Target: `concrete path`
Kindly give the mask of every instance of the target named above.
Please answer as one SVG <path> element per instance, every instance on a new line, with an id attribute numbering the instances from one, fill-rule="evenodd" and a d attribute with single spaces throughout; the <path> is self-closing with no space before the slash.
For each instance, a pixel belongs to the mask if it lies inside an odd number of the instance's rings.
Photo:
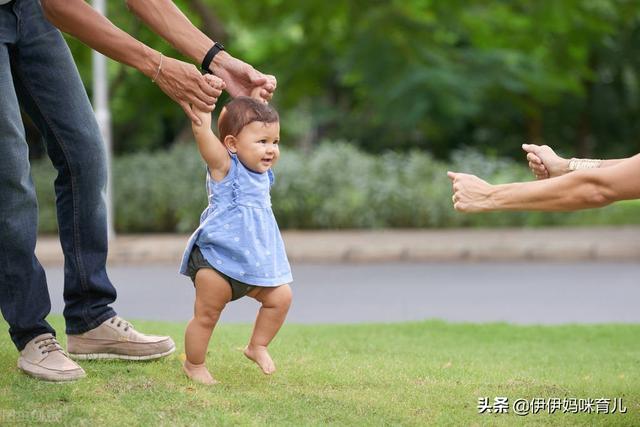
<path id="1" fill-rule="evenodd" d="M 482 230 L 468 229 L 436 230 L 319 231 L 291 231 L 283 233 L 289 257 L 292 262 L 316 263 L 321 262 L 346 263 L 375 262 L 407 262 L 458 261 L 505 261 L 560 260 L 569 261 L 582 260 L 633 261 L 640 262 L 640 227 L 618 227 L 614 228 L 567 228 Z M 181 257 L 188 235 L 122 235 L 111 243 L 109 260 L 112 265 L 151 263 L 175 264 Z M 41 262 L 46 265 L 62 266 L 62 255 L 57 237 L 40 237 L 36 252 Z"/>
<path id="2" fill-rule="evenodd" d="M 447 262 L 442 263 L 294 264 L 294 303 L 287 321 L 294 323 L 396 322 L 435 318 L 458 322 L 492 322 L 503 321 L 521 324 L 627 322 L 640 323 L 640 263 L 580 262 L 559 263 L 499 262 Z M 125 318 L 185 321 L 191 317 L 194 292 L 190 280 L 177 274 L 177 264 L 167 265 L 113 266 L 109 272 L 120 293 L 115 307 Z M 248 297 L 228 305 L 221 322 L 253 322 L 258 304 Z M 54 313 L 62 313 L 62 292 L 63 270 L 59 268 L 47 268 Z"/>

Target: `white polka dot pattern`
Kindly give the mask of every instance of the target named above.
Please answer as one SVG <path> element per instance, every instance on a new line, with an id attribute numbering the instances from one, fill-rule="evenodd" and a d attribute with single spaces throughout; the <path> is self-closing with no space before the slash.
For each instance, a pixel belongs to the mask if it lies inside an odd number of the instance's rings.
<path id="1" fill-rule="evenodd" d="M 200 226 L 191 237 L 184 254 L 180 272 L 185 274 L 190 253 L 194 244 L 199 246 L 204 257 L 217 269 L 227 275 L 250 285 L 265 286 L 277 286 L 292 281 L 291 271 L 281 236 L 271 208 L 269 190 L 274 177 L 271 171 L 261 174 L 249 170 L 232 154 L 232 165 L 228 174 L 222 181 L 214 182 L 209 176 L 207 182 L 209 197 L 209 205 L 202 216 Z"/>

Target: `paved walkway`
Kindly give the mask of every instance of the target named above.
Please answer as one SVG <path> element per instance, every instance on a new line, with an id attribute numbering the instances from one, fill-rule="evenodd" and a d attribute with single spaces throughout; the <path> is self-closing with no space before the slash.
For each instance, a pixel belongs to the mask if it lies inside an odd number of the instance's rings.
<path id="1" fill-rule="evenodd" d="M 307 262 L 356 263 L 362 262 L 503 261 L 586 261 L 590 260 L 607 261 L 640 261 L 640 227 L 617 227 L 613 228 L 556 228 L 534 229 L 507 229 L 393 230 L 355 231 L 289 231 L 283 233 L 289 257 L 292 262 Z M 188 236 L 167 234 L 149 235 L 120 235 L 110 244 L 110 265 L 127 264 L 174 264 L 182 255 Z M 42 236 L 38 241 L 36 252 L 41 262 L 46 265 L 61 265 L 63 258 L 57 236 Z"/>
<path id="2" fill-rule="evenodd" d="M 640 296 L 640 263 L 600 262 L 511 262 L 470 262 L 405 263 L 316 264 L 296 263 L 292 264 L 294 301 L 287 319 L 287 323 L 343 323 L 415 321 L 434 318 L 455 322 L 504 322 L 524 324 L 603 323 L 640 323 L 640 311 L 637 307 Z M 172 265 L 123 265 L 110 267 L 109 274 L 119 293 L 114 307 L 119 314 L 128 319 L 166 320 L 185 322 L 191 318 L 193 311 L 194 288 L 190 280 L 178 274 L 176 262 Z M 222 315 L 222 322 L 250 323 L 255 319 L 258 304 L 252 298 L 243 298 L 227 305 Z M 49 267 L 47 271 L 53 313 L 63 313 L 63 267 Z"/>

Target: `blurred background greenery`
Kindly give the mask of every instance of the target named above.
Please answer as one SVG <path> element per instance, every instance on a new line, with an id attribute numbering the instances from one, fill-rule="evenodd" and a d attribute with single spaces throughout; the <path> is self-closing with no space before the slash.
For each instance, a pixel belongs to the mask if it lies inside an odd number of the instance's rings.
<path id="1" fill-rule="evenodd" d="M 283 158 L 277 167 L 278 183 L 274 188 L 274 207 L 282 228 L 414 227 L 640 223 L 640 205 L 630 201 L 603 210 L 571 214 L 516 213 L 469 216 L 452 212 L 446 169 L 475 173 L 494 182 L 529 179 L 520 148 L 521 142 L 546 143 L 565 156 L 592 157 L 625 157 L 640 152 L 640 14 L 637 0 L 448 0 L 379 0 L 319 1 L 264 0 L 256 3 L 227 0 L 179 0 L 175 3 L 204 31 L 227 46 L 230 53 L 279 78 L 274 103 L 282 115 Z M 195 226 L 204 203 L 203 164 L 194 149 L 189 124 L 181 109 L 139 72 L 111 61 L 109 67 L 114 144 L 114 183 L 117 231 L 189 231 Z M 51 171 L 38 136 L 32 125 L 26 121 L 40 197 L 42 231 L 55 231 Z M 128 12 L 124 1 L 109 2 L 108 16 L 123 29 L 167 55 L 181 57 Z M 69 43 L 90 96 L 91 92 L 91 50 L 69 37 Z"/>

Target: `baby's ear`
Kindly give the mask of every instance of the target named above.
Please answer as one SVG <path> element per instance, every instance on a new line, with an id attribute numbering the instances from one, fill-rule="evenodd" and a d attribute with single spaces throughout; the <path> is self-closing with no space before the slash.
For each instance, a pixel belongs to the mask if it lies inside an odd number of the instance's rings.
<path id="1" fill-rule="evenodd" d="M 237 139 L 232 135 L 227 135 L 224 139 L 223 143 L 226 148 L 233 153 L 237 153 Z"/>

